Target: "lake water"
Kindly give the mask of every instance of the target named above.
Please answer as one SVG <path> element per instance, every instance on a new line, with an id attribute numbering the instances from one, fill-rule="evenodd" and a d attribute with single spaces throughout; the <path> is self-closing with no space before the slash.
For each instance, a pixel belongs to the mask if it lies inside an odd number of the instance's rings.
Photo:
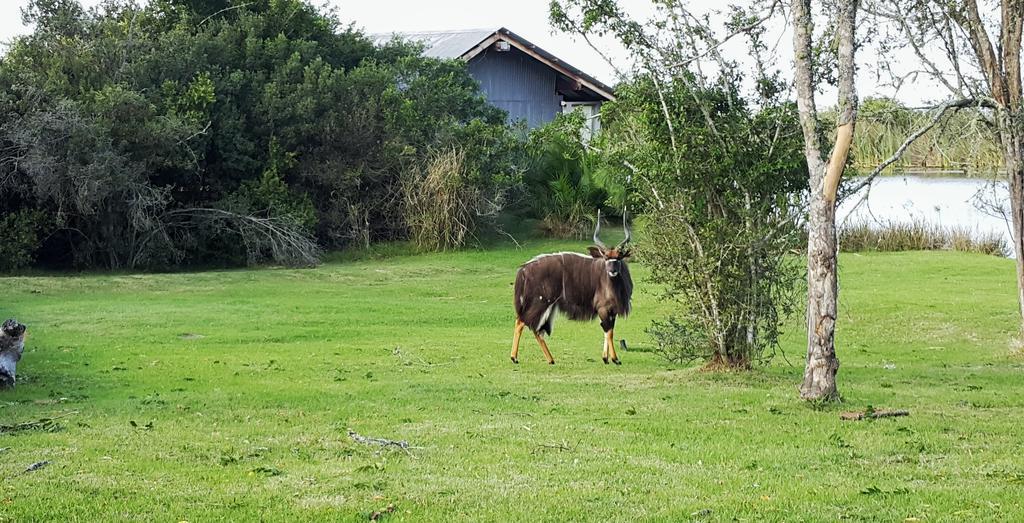
<path id="1" fill-rule="evenodd" d="M 839 207 L 837 215 L 837 225 L 841 228 L 844 223 L 866 223 L 876 225 L 922 221 L 947 227 L 959 227 L 982 233 L 995 233 L 1004 235 L 1008 247 L 1012 245 L 1009 225 L 993 208 L 1009 209 L 1009 195 L 1007 182 L 987 179 L 900 175 L 876 178 L 868 194 L 866 188 L 856 195 L 849 196 Z"/>

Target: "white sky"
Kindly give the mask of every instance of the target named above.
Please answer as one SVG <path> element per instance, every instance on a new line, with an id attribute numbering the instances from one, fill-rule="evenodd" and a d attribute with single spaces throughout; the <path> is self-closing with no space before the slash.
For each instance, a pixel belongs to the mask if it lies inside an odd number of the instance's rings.
<path id="1" fill-rule="evenodd" d="M 350 22 L 370 33 L 505 27 L 608 84 L 614 84 L 614 69 L 583 42 L 555 32 L 548 23 L 548 0 L 515 0 L 500 2 L 482 2 L 478 0 L 328 0 L 329 4 L 336 6 L 343 22 Z M 29 0 L 0 0 L 0 42 L 8 42 L 12 37 L 31 31 L 21 23 L 20 10 Z M 861 66 L 858 87 L 860 97 L 889 94 L 887 89 L 879 87 L 873 66 L 874 57 L 866 49 L 860 57 Z M 910 105 L 921 105 L 944 97 L 944 92 L 931 85 L 918 85 L 899 93 L 899 98 Z M 770 42 L 779 41 L 777 65 L 784 73 L 791 70 L 791 36 L 778 21 L 775 26 Z M 638 19 L 646 19 L 652 11 L 651 0 L 619 0 L 620 6 Z M 604 52 L 615 60 L 625 62 L 627 54 L 612 41 L 606 39 L 598 42 Z M 691 9 L 698 12 L 724 8 L 727 3 L 720 0 L 690 0 Z M 820 107 L 835 105 L 834 94 L 827 92 L 818 98 Z M 744 53 L 743 44 L 738 42 L 736 46 L 726 46 L 724 54 Z M 100 0 L 81 0 L 82 5 L 91 6 L 99 4 Z"/>

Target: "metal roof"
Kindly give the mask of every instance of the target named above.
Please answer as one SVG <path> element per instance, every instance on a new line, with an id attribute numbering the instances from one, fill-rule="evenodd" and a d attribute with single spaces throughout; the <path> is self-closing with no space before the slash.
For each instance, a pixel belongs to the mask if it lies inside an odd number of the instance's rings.
<path id="1" fill-rule="evenodd" d="M 419 42 L 425 46 L 424 56 L 445 59 L 454 59 L 459 58 L 468 61 L 487 49 L 490 45 L 480 45 L 492 40 L 504 40 L 556 70 L 563 75 L 580 82 L 599 95 L 610 100 L 614 100 L 614 90 L 602 82 L 567 63 L 504 27 L 494 29 L 478 29 L 447 31 L 419 32 L 399 32 L 367 35 L 377 45 L 382 45 L 396 38 Z"/>
<path id="2" fill-rule="evenodd" d="M 443 59 L 455 59 L 460 58 L 467 52 L 498 31 L 497 29 L 468 29 L 470 30 L 419 32 L 407 32 L 369 35 L 370 39 L 377 45 L 382 45 L 397 37 L 402 39 L 421 43 L 424 47 L 424 56 Z"/>

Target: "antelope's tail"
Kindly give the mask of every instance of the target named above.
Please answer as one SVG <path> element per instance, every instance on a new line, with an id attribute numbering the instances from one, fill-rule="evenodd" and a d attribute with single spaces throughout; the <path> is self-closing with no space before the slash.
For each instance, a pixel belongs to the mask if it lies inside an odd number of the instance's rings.
<path id="1" fill-rule="evenodd" d="M 526 318 L 527 314 L 526 283 L 526 276 L 523 270 L 519 269 L 517 272 L 514 285 L 514 308 L 518 319 L 529 325 Z"/>

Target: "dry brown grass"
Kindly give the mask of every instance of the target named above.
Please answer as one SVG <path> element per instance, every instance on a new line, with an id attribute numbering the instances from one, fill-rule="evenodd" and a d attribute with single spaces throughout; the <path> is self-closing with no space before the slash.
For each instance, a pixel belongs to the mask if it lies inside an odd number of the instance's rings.
<path id="1" fill-rule="evenodd" d="M 414 170 L 407 173 L 402 185 L 406 209 L 406 218 L 411 240 L 418 249 L 426 251 L 447 251 L 463 247 L 475 228 L 475 206 L 480 197 L 477 190 L 468 183 L 467 178 L 465 153 L 461 149 L 449 148 L 435 152 L 431 157 L 424 171 Z"/>

